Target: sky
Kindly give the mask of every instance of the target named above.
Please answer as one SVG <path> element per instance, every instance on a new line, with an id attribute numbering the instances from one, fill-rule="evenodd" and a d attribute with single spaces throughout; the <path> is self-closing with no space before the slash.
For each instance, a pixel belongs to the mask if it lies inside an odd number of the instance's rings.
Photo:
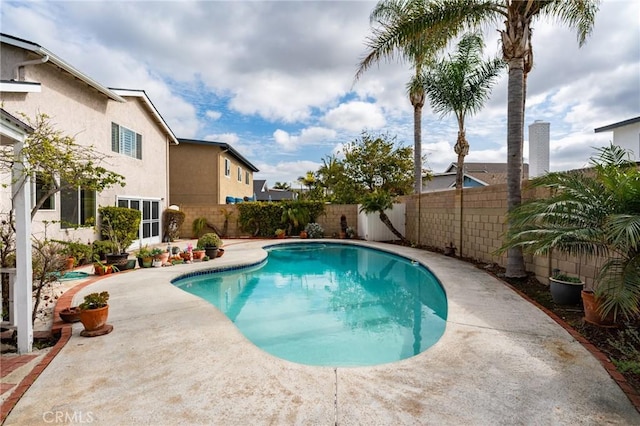
<path id="1" fill-rule="evenodd" d="M 376 1 L 12 1 L 0 0 L 1 32 L 37 43 L 108 88 L 144 89 L 177 138 L 195 138 L 229 143 L 260 170 L 253 179 L 266 179 L 269 186 L 285 181 L 297 187 L 296 180 L 308 171 L 316 171 L 329 155 L 340 155 L 342 145 L 356 139 L 363 133 L 395 135 L 397 144 L 413 146 L 413 111 L 405 91 L 413 71 L 408 63 L 384 61 L 354 80 L 357 66 L 366 51 L 365 40 L 371 33 L 369 15 Z M 534 67 L 527 80 L 524 158 L 528 158 L 528 125 L 539 119 L 550 123 L 550 169 L 554 171 L 584 167 L 595 147 L 608 145 L 613 133 L 594 133 L 595 128 L 640 116 L 640 0 L 603 0 L 594 28 L 584 47 L 579 48 L 575 31 L 551 19 L 533 21 Z M 470 149 L 466 162 L 506 162 L 506 126 L 507 74 L 504 70 L 483 110 L 465 121 Z M 426 160 L 424 167 L 438 174 L 457 160 L 453 148 L 458 133 L 455 118 L 435 115 L 427 104 L 422 117 L 422 147 Z M 500 48 L 496 26 L 484 27 L 486 57 L 498 55 Z"/>

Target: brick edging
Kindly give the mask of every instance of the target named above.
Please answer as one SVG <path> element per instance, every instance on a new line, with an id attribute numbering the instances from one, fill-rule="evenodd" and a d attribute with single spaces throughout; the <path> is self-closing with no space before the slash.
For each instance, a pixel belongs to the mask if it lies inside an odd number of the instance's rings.
<path id="1" fill-rule="evenodd" d="M 598 360 L 612 378 L 626 395 L 636 410 L 640 413 L 640 395 L 627 381 L 605 354 L 556 314 L 527 295 L 506 281 L 499 280 L 513 290 L 523 298 L 541 310 L 562 327 Z"/>
<path id="2" fill-rule="evenodd" d="M 3 424 L 6 419 L 19 400 L 54 358 L 62 349 L 70 339 L 72 334 L 72 324 L 66 323 L 61 320 L 59 316 L 59 312 L 64 309 L 70 307 L 74 296 L 82 289 L 108 276 L 95 276 L 69 289 L 60 296 L 53 311 L 53 322 L 51 332 L 54 335 L 60 335 L 59 339 L 50 351 L 43 358 L 21 381 L 6 400 L 2 404 L 0 408 L 0 424 Z"/>

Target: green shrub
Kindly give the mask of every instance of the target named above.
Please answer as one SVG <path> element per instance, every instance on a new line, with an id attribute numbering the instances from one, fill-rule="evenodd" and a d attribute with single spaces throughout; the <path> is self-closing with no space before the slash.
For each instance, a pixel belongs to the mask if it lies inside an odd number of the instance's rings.
<path id="1" fill-rule="evenodd" d="M 107 254 L 112 253 L 117 250 L 111 241 L 105 240 L 97 240 L 92 243 L 92 253 L 91 260 L 97 259 L 105 259 Z"/>
<path id="2" fill-rule="evenodd" d="M 202 249 L 209 247 L 221 247 L 223 243 L 217 234 L 213 233 L 208 233 L 201 236 L 198 240 L 197 244 L 197 248 Z"/>
<path id="3" fill-rule="evenodd" d="M 313 222 L 306 225 L 305 230 L 307 232 L 308 238 L 323 238 L 324 236 L 324 231 L 321 225 L 315 222 Z"/>
<path id="4" fill-rule="evenodd" d="M 106 291 L 99 293 L 93 293 L 89 294 L 84 297 L 84 302 L 79 305 L 80 309 L 84 310 L 101 308 L 107 306 L 109 298 L 109 293 Z"/>
<path id="5" fill-rule="evenodd" d="M 141 213 L 139 210 L 113 206 L 107 206 L 98 208 L 101 219 L 101 234 L 102 238 L 111 241 L 114 245 L 116 249 L 116 253 L 121 253 L 129 247 L 138 236 L 139 227 L 141 219 Z"/>
<path id="6" fill-rule="evenodd" d="M 207 227 L 207 219 L 204 217 L 197 217 L 192 223 L 192 236 L 196 238 L 199 238 L 204 232 L 204 231 Z"/>
<path id="7" fill-rule="evenodd" d="M 93 258 L 93 249 L 91 245 L 80 242 L 69 241 L 65 241 L 53 240 L 62 245 L 61 255 L 62 254 L 68 257 L 75 257 L 77 265 L 83 265 L 91 262 Z"/>

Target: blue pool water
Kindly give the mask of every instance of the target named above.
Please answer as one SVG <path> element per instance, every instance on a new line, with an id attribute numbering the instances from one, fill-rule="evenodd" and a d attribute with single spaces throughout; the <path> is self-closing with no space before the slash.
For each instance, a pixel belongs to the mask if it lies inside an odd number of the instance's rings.
<path id="1" fill-rule="evenodd" d="M 267 248 L 269 254 L 266 262 L 250 268 L 200 275 L 175 281 L 174 285 L 206 300 L 224 312 L 246 337 L 259 347 L 275 356 L 302 364 L 332 366 L 358 366 L 382 364 L 411 357 L 431 347 L 443 335 L 447 313 L 447 303 L 444 291 L 435 277 L 424 267 L 407 259 L 381 251 L 352 245 L 304 243 L 278 245 Z"/>

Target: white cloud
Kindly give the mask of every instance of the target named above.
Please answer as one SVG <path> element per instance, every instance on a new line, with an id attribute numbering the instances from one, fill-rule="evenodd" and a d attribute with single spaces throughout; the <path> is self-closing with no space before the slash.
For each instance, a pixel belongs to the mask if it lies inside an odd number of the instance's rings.
<path id="1" fill-rule="evenodd" d="M 223 115 L 220 112 L 211 110 L 207 110 L 205 114 L 207 117 L 215 121 L 216 120 L 221 119 L 219 118 Z"/>
<path id="2" fill-rule="evenodd" d="M 374 130 L 382 128 L 386 123 L 384 115 L 378 106 L 372 103 L 355 101 L 344 104 L 342 104 L 326 113 L 322 120 L 327 125 L 332 128 L 343 130 L 360 131 L 365 129 Z"/>
<path id="3" fill-rule="evenodd" d="M 203 138 L 206 140 L 227 143 L 237 148 L 236 143 L 237 145 L 240 139 L 238 135 L 233 133 L 225 133 L 221 134 L 214 134 L 208 135 Z"/>

